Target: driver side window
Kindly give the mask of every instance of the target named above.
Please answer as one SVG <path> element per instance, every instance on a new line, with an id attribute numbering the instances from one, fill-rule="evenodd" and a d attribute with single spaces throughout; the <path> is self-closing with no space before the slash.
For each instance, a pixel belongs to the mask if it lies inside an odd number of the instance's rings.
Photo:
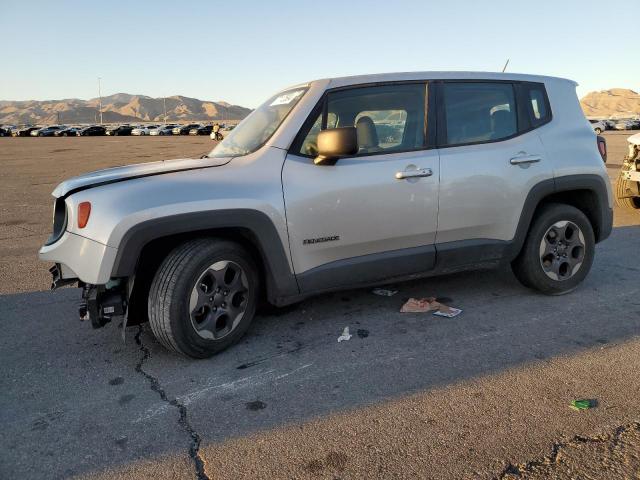
<path id="1" fill-rule="evenodd" d="M 413 83 L 367 87 L 350 88 L 329 93 L 326 97 L 326 123 L 323 127 L 323 115 L 319 114 L 307 131 L 301 131 L 299 135 L 304 135 L 297 153 L 306 156 L 315 157 L 317 153 L 317 136 L 321 130 L 351 126 L 356 128 L 358 141 L 358 156 L 405 151 L 425 148 L 425 101 L 426 87 L 424 83 Z"/>

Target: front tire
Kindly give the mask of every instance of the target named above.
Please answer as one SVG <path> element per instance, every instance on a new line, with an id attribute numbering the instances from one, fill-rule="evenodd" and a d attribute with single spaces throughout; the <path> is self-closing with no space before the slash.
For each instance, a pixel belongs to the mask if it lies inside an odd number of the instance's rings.
<path id="1" fill-rule="evenodd" d="M 595 247 L 595 238 L 592 226 L 585 214 L 573 206 L 562 204 L 547 204 L 540 209 L 534 218 L 524 245 L 519 255 L 512 263 L 512 269 L 515 275 L 523 285 L 549 295 L 559 295 L 571 292 L 582 282 L 587 275 L 593 262 Z"/>
<path id="2" fill-rule="evenodd" d="M 225 349 L 239 340 L 247 330 L 254 316 L 258 298 L 259 280 L 258 269 L 250 254 L 238 244 L 225 240 L 204 238 L 187 242 L 174 249 L 163 261 L 152 283 L 148 300 L 148 311 L 151 328 L 157 339 L 168 349 L 193 358 L 207 358 Z"/>
<path id="3" fill-rule="evenodd" d="M 596 128 L 595 131 L 596 134 L 600 134 L 602 133 L 602 129 L 598 128 Z"/>

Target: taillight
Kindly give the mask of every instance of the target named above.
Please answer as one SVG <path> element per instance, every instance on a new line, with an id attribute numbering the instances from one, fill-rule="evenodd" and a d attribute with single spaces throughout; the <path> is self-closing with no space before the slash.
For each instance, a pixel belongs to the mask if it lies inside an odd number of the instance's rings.
<path id="1" fill-rule="evenodd" d="M 606 140 L 601 136 L 597 136 L 597 144 L 599 152 L 604 162 L 606 163 L 607 159 L 607 153 Z"/>
<path id="2" fill-rule="evenodd" d="M 78 206 L 78 214 L 77 218 L 78 228 L 83 228 L 87 225 L 91 211 L 91 202 L 81 202 Z"/>

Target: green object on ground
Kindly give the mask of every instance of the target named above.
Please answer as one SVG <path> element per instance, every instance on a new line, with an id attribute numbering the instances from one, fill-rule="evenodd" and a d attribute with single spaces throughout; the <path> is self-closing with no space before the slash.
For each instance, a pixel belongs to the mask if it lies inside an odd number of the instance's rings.
<path id="1" fill-rule="evenodd" d="M 575 409 L 573 410 L 579 411 L 588 409 L 596 407 L 597 403 L 597 401 L 596 400 L 586 399 L 581 399 L 579 400 L 573 400 L 570 405 L 570 408 Z"/>

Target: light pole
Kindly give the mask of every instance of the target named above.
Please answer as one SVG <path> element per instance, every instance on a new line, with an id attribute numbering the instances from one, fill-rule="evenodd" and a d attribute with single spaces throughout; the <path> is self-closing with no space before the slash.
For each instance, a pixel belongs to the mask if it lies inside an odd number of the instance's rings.
<path id="1" fill-rule="evenodd" d="M 167 121 L 166 104 L 166 97 L 163 97 L 164 115 L 164 123 L 166 126 Z"/>
<path id="2" fill-rule="evenodd" d="M 101 77 L 98 77 L 98 83 L 99 103 L 99 108 L 100 122 L 101 126 L 103 124 L 102 109 L 101 88 Z"/>

